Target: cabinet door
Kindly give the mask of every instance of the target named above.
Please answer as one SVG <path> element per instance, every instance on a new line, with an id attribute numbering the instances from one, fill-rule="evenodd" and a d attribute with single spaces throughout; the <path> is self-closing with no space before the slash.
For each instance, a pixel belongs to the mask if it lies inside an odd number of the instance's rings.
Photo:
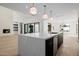
<path id="1" fill-rule="evenodd" d="M 63 33 L 60 33 L 58 36 L 58 49 L 60 47 L 63 42 Z"/>
<path id="2" fill-rule="evenodd" d="M 79 17 L 78 19 L 78 41 L 79 39 Z"/>
<path id="3" fill-rule="evenodd" d="M 53 55 L 55 56 L 57 52 L 57 47 L 58 37 L 56 36 L 54 36 L 53 41 Z"/>
<path id="4" fill-rule="evenodd" d="M 51 38 L 46 40 L 46 45 L 45 43 L 46 47 L 45 45 L 46 49 L 45 52 L 46 50 L 46 56 L 53 56 L 53 39 Z"/>

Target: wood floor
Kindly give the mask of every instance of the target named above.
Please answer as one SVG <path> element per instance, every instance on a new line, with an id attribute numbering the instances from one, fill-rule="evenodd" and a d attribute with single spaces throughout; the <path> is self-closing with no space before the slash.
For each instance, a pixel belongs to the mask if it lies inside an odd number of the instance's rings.
<path id="1" fill-rule="evenodd" d="M 72 37 L 64 36 L 64 41 L 62 45 L 59 49 L 57 53 L 57 56 L 79 56 L 79 42 L 77 37 Z"/>
<path id="2" fill-rule="evenodd" d="M 9 35 L 5 36 L 0 36 L 0 56 L 13 56 L 17 55 L 17 39 L 18 39 L 16 35 Z"/>
<path id="3" fill-rule="evenodd" d="M 8 36 L 0 36 L 0 56 L 17 56 L 17 48 L 18 50 L 17 45 L 17 39 L 18 39 L 16 35 L 12 35 Z M 79 42 L 77 38 L 75 37 L 69 37 L 65 36 L 64 39 L 64 41 L 62 45 L 59 49 L 57 53 L 57 56 L 79 56 Z"/>

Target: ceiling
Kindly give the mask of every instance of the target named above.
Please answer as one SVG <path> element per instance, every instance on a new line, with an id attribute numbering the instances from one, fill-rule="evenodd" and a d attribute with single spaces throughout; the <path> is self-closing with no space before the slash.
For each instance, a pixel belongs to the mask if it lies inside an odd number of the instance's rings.
<path id="1" fill-rule="evenodd" d="M 74 10 L 78 11 L 79 9 L 79 3 L 36 3 L 35 6 L 36 6 L 38 10 L 38 14 L 41 14 L 39 15 L 43 14 L 44 10 L 44 9 L 43 5 L 47 5 L 47 12 L 49 15 L 49 11 L 52 10 L 53 11 L 53 15 L 57 16 L 61 14 L 62 15 L 65 13 L 67 13 L 73 10 Z M 29 8 L 33 5 L 30 3 L 0 3 L 0 5 L 11 9 L 25 13 L 27 13 L 28 15 Z M 26 9 L 26 7 L 27 7 L 27 8 Z"/>

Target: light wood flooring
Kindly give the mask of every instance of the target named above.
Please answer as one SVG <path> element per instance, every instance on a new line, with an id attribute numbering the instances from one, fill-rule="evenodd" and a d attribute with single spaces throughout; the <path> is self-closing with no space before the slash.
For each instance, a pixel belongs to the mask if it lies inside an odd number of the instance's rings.
<path id="1" fill-rule="evenodd" d="M 18 39 L 16 35 L 9 35 L 5 36 L 0 36 L 0 56 L 13 56 L 17 55 L 17 39 Z"/>
<path id="2" fill-rule="evenodd" d="M 57 56 L 79 56 L 79 42 L 77 37 L 74 37 L 64 36 L 64 41 L 62 45 L 59 49 L 57 53 Z"/>
<path id="3" fill-rule="evenodd" d="M 18 37 L 15 35 L 11 35 L 7 36 L 0 36 L 0 56 L 17 56 L 17 49 L 18 49 L 17 45 L 17 41 Z M 64 36 L 64 41 L 62 45 L 59 49 L 57 53 L 57 56 L 79 56 L 79 42 L 77 38 L 76 37 L 72 37 Z"/>

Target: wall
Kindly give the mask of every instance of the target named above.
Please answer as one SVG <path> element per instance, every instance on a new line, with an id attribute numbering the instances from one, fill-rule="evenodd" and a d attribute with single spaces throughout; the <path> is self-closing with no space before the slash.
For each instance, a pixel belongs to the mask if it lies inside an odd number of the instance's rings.
<path id="1" fill-rule="evenodd" d="M 10 29 L 12 34 L 13 30 L 12 27 L 13 29 L 12 24 L 12 11 L 10 9 L 0 6 L 0 34 L 3 34 L 3 29 Z"/>
<path id="2" fill-rule="evenodd" d="M 12 13 L 13 14 L 13 18 L 12 19 L 13 19 L 13 23 L 17 23 L 18 24 L 18 31 L 14 31 L 14 33 L 16 33 L 16 34 L 20 34 L 20 23 L 22 23 L 24 20 L 25 19 L 25 15 L 23 13 L 16 11 L 13 10 L 12 12 L 14 13 Z M 23 26 L 23 27 L 25 27 Z M 23 28 L 24 29 L 24 28 Z M 24 31 L 23 32 L 24 32 Z"/>
<path id="3" fill-rule="evenodd" d="M 64 13 L 63 16 L 57 17 L 54 18 L 53 23 L 55 31 L 58 31 L 58 33 L 60 29 L 60 25 L 63 24 L 70 24 L 70 32 L 64 32 L 64 34 L 71 36 L 77 36 L 76 30 L 76 26 L 78 18 L 77 12 L 75 11 L 69 11 L 68 13 Z"/>
<path id="4" fill-rule="evenodd" d="M 0 6 L 0 35 L 4 34 L 3 33 L 3 29 L 10 29 L 11 31 L 9 32 L 12 32 L 8 34 L 14 34 L 15 32 L 13 30 L 13 23 L 18 22 L 18 24 L 25 21 L 23 20 L 26 20 L 26 16 L 25 14 L 17 11 L 13 10 Z M 19 31 L 18 34 L 20 32 L 20 28 L 19 27 Z M 26 22 L 27 22 L 28 21 L 26 21 Z"/>

